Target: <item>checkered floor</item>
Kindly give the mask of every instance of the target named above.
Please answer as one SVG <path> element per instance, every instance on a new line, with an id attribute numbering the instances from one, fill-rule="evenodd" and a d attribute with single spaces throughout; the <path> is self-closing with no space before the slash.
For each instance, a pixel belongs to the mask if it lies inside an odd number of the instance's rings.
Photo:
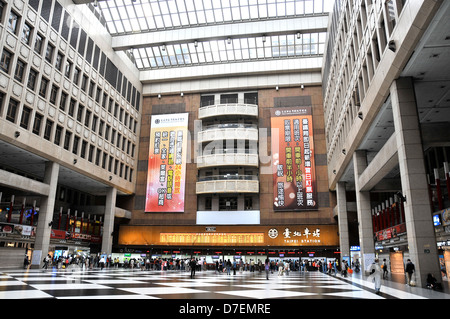
<path id="1" fill-rule="evenodd" d="M 382 286 L 380 295 L 375 294 L 373 284 L 360 276 L 355 276 L 344 278 L 331 276 L 318 272 L 292 272 L 287 276 L 279 276 L 275 273 L 270 275 L 267 281 L 264 272 L 238 272 L 234 275 L 219 274 L 212 271 L 205 271 L 197 272 L 195 278 L 191 280 L 189 272 L 171 271 L 146 271 L 123 269 L 104 269 L 84 270 L 77 268 L 62 270 L 0 270 L 0 299 L 52 298 L 63 299 L 219 299 L 300 299 L 304 298 L 313 299 L 414 299 L 418 298 L 449 299 L 450 295 L 415 287 L 400 287 L 401 289 L 386 285 Z"/>

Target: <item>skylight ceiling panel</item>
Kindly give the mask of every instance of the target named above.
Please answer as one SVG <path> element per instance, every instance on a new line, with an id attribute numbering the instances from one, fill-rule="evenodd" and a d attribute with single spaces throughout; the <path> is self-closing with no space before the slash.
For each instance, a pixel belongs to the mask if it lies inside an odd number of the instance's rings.
<path id="1" fill-rule="evenodd" d="M 156 28 L 164 29 L 162 28 L 164 28 L 164 24 L 162 16 L 158 15 L 154 17 L 155 19 Z"/>
<path id="2" fill-rule="evenodd" d="M 298 15 L 303 15 L 305 11 L 304 10 L 304 1 L 302 0 L 297 0 L 295 3 L 295 14 Z"/>
<path id="3" fill-rule="evenodd" d="M 241 12 L 241 11 L 240 7 L 232 7 L 231 10 L 231 16 L 232 14 L 231 20 L 236 21 L 238 21 L 242 19 Z"/>
<path id="4" fill-rule="evenodd" d="M 286 2 L 285 12 L 286 16 L 291 16 L 295 14 L 295 5 L 294 1 L 290 1 Z"/>
<path id="5" fill-rule="evenodd" d="M 304 1 L 305 7 L 305 14 L 310 14 L 314 13 L 314 1 L 312 0 L 306 0 Z"/>
<path id="6" fill-rule="evenodd" d="M 189 13 L 188 11 L 188 17 L 190 26 L 191 25 L 195 25 L 199 23 L 198 18 L 197 20 L 198 15 L 194 11 L 190 11 Z"/>
<path id="7" fill-rule="evenodd" d="M 209 23 L 213 23 L 215 22 L 214 11 L 212 10 L 205 10 L 204 14 L 206 19 L 206 22 Z M 201 10 L 199 13 L 200 14 L 202 14 Z"/>
<path id="8" fill-rule="evenodd" d="M 277 5 L 273 3 L 272 4 L 268 4 L 268 16 L 271 17 L 276 17 L 278 15 L 277 10 Z"/>
<path id="9" fill-rule="evenodd" d="M 164 28 L 170 28 L 174 26 L 172 19 L 172 16 L 168 14 L 164 14 L 162 17 L 164 25 Z"/>
<path id="10" fill-rule="evenodd" d="M 258 10 L 258 6 L 254 5 L 250 6 L 249 7 L 250 19 L 258 19 L 259 17 Z"/>
<path id="11" fill-rule="evenodd" d="M 258 10 L 259 14 L 259 18 L 266 18 L 268 17 L 267 6 L 268 5 L 263 4 L 261 6 L 260 4 Z"/>

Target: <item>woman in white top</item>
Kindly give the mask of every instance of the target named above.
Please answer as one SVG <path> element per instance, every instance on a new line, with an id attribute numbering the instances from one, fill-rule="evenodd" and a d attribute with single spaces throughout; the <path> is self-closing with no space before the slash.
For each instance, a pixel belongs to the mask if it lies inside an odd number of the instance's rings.
<path id="1" fill-rule="evenodd" d="M 375 288 L 376 294 L 379 294 L 380 293 L 382 274 L 382 270 L 379 264 L 378 265 L 379 260 L 375 258 L 375 262 L 369 267 L 369 271 L 371 274 L 369 277 L 369 279 L 373 281 L 375 284 Z"/>

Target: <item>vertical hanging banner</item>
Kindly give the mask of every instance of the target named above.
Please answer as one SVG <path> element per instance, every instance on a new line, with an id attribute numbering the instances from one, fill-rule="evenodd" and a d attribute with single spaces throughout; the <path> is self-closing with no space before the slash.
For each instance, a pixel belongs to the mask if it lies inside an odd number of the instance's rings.
<path id="1" fill-rule="evenodd" d="M 151 128 L 149 144 L 148 173 L 145 212 L 184 212 L 186 166 L 188 135 L 188 113 L 181 113 L 177 114 L 152 115 L 151 120 Z"/>
<path id="2" fill-rule="evenodd" d="M 281 107 L 271 109 L 271 124 L 272 132 L 278 129 L 278 140 L 273 132 L 271 142 L 273 173 L 274 204 L 273 206 L 275 211 L 299 210 L 312 210 L 318 208 L 317 201 L 317 196 L 314 155 L 312 113 L 311 106 L 305 107 Z"/>

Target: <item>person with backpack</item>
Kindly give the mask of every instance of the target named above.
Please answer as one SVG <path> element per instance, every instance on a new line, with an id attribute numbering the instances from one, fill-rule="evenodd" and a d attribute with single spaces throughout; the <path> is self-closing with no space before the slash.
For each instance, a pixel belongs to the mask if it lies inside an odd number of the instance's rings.
<path id="1" fill-rule="evenodd" d="M 412 280 L 412 276 L 415 270 L 415 266 L 414 265 L 411 261 L 410 259 L 407 259 L 406 269 L 405 270 L 407 277 L 407 282 L 406 284 L 411 286 Z"/>

